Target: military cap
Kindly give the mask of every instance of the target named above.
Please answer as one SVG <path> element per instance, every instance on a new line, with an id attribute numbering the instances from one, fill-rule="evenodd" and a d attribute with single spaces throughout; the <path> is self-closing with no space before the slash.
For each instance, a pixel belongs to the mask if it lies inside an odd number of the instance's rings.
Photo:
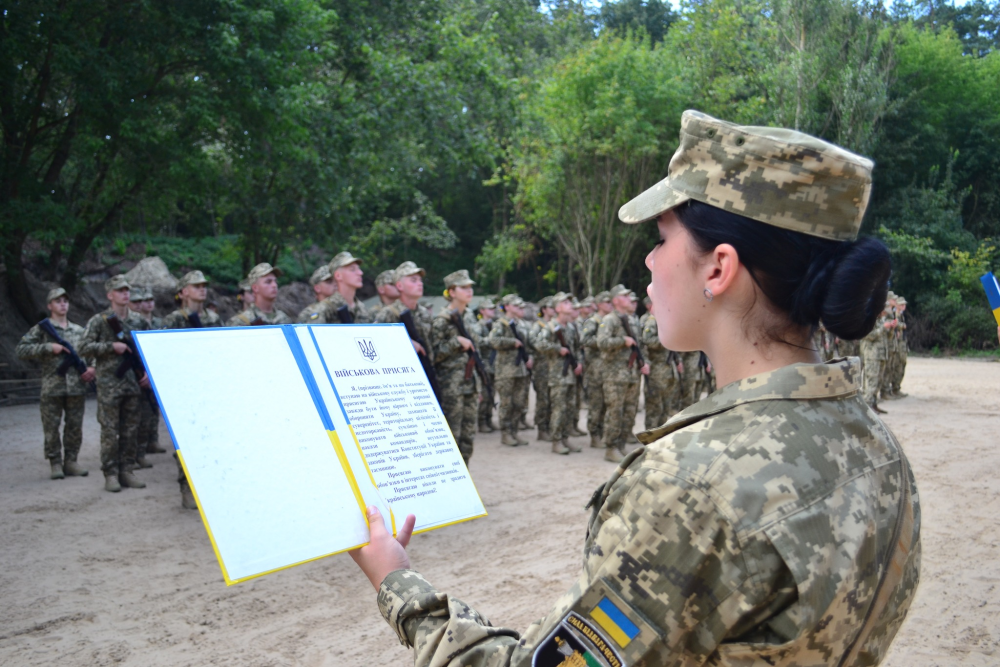
<path id="1" fill-rule="evenodd" d="M 462 269 L 449 274 L 444 277 L 444 284 L 446 288 L 457 286 L 470 286 L 476 284 L 470 277 L 468 271 L 464 269 Z"/>
<path id="2" fill-rule="evenodd" d="M 141 286 L 137 286 L 132 288 L 130 292 L 130 302 L 139 302 L 151 297 L 152 296 L 147 297 L 147 290 Z"/>
<path id="3" fill-rule="evenodd" d="M 314 286 L 331 278 L 332 274 L 329 264 L 323 264 L 313 272 L 309 280 L 310 286 Z"/>
<path id="4" fill-rule="evenodd" d="M 47 304 L 60 297 L 68 294 L 65 289 L 61 287 L 57 287 L 50 290 L 47 295 L 46 300 Z"/>
<path id="5" fill-rule="evenodd" d="M 246 292 L 251 291 L 251 284 L 249 280 L 245 278 L 238 283 L 238 287 L 241 292 Z"/>
<path id="6" fill-rule="evenodd" d="M 397 282 L 405 277 L 417 274 L 421 275 L 422 277 L 426 275 L 424 269 L 417 267 L 415 263 L 411 261 L 405 261 L 397 267 L 394 272 L 394 282 Z"/>
<path id="7" fill-rule="evenodd" d="M 201 270 L 193 270 L 184 275 L 180 280 L 177 287 L 178 291 L 189 285 L 207 284 L 208 282 Z"/>
<path id="8" fill-rule="evenodd" d="M 123 273 L 118 275 L 114 276 L 105 281 L 105 291 L 108 292 L 124 288 L 129 288 L 131 287 L 127 279 Z"/>
<path id="9" fill-rule="evenodd" d="M 588 296 L 580 301 L 580 307 L 593 307 L 595 304 L 595 298 L 592 296 Z"/>
<path id="10" fill-rule="evenodd" d="M 643 303 L 647 308 L 651 305 L 652 301 L 650 297 L 648 295 L 643 298 Z"/>
<path id="11" fill-rule="evenodd" d="M 630 290 L 626 293 L 630 300 L 634 301 L 638 301 L 638 297 L 637 295 L 634 291 Z"/>
<path id="12" fill-rule="evenodd" d="M 478 309 L 495 309 L 496 305 L 491 297 L 486 297 L 480 301 L 479 306 L 478 304 Z"/>
<path id="13" fill-rule="evenodd" d="M 594 299 L 595 304 L 606 303 L 610 302 L 611 298 L 610 291 L 602 291 L 595 296 Z"/>
<path id="14" fill-rule="evenodd" d="M 553 307 L 553 296 L 546 296 L 541 299 L 537 302 L 537 306 L 539 309 L 544 308 L 549 308 Z"/>
<path id="15" fill-rule="evenodd" d="M 395 270 L 386 270 L 379 273 L 375 280 L 375 286 L 380 287 L 386 285 L 393 284 L 395 281 Z"/>
<path id="16" fill-rule="evenodd" d="M 618 217 L 625 223 L 634 224 L 657 218 L 660 214 L 690 200 L 698 201 L 777 227 L 828 239 L 849 240 L 856 238 L 870 197 L 872 161 L 821 139 L 790 129 L 738 125 L 717 119 L 697 111 L 688 110 L 682 114 L 679 146 L 669 164 L 667 177 L 621 207 Z"/>
<path id="17" fill-rule="evenodd" d="M 578 309 L 582 307 L 582 303 L 581 302 L 575 295 L 571 295 L 571 300 L 574 308 Z"/>
<path id="18" fill-rule="evenodd" d="M 502 299 L 500 303 L 503 308 L 510 305 L 520 306 L 524 306 L 525 303 L 521 297 L 515 293 L 505 295 Z"/>
<path id="19" fill-rule="evenodd" d="M 548 303 L 548 307 L 555 308 L 556 305 L 565 300 L 573 301 L 573 295 L 563 292 L 557 292 L 556 294 L 550 297 L 547 297 Z"/>
<path id="20" fill-rule="evenodd" d="M 891 290 L 887 292 L 887 300 L 889 301 L 893 300 L 897 300 L 897 295 Z"/>
<path id="21" fill-rule="evenodd" d="M 897 304 L 900 305 L 906 305 L 907 303 L 906 299 L 902 296 L 898 296 L 897 299 Z"/>
<path id="22" fill-rule="evenodd" d="M 360 264 L 363 262 L 358 258 L 354 257 L 349 251 L 343 251 L 334 256 L 334 257 L 328 264 L 331 275 L 338 269 L 354 264 Z"/>
<path id="23" fill-rule="evenodd" d="M 284 273 L 278 268 L 273 266 L 265 262 L 257 265 L 250 271 L 246 279 L 248 284 L 252 286 L 257 280 L 270 274 L 274 274 L 276 278 L 279 277 Z"/>
<path id="24" fill-rule="evenodd" d="M 621 284 L 613 286 L 609 291 L 609 300 L 617 296 L 624 295 L 628 295 L 631 290 Z"/>

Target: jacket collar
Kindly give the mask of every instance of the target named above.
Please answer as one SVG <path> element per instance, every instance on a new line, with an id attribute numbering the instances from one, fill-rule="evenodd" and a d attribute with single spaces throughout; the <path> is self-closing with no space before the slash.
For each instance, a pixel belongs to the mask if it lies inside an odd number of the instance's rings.
<path id="1" fill-rule="evenodd" d="M 849 397 L 859 392 L 860 376 L 860 360 L 856 357 L 835 359 L 821 364 L 794 364 L 746 378 L 723 387 L 702 400 L 681 411 L 661 426 L 638 434 L 638 439 L 646 445 L 680 428 L 743 404 L 759 401 L 837 399 Z"/>

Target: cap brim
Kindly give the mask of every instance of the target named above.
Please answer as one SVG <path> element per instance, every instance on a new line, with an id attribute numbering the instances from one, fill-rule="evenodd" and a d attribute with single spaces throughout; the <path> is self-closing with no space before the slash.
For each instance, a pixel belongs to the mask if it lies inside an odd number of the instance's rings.
<path id="1" fill-rule="evenodd" d="M 621 207 L 618 214 L 621 221 L 627 224 L 638 224 L 656 218 L 661 214 L 691 199 L 691 197 L 670 187 L 668 177 L 643 192 Z"/>

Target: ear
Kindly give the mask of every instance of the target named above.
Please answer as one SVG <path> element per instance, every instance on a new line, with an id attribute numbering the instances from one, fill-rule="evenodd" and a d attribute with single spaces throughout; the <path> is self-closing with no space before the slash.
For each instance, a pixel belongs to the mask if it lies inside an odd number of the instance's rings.
<path id="1" fill-rule="evenodd" d="M 706 278 L 705 287 L 711 291 L 714 296 L 722 295 L 733 286 L 740 269 L 741 265 L 736 249 L 731 244 L 719 244 L 705 258 L 704 270 Z"/>

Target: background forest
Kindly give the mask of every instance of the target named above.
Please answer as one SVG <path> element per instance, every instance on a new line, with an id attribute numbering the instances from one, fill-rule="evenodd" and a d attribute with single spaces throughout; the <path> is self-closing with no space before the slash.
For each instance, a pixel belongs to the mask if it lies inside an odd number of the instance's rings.
<path id="1" fill-rule="evenodd" d="M 25 272 L 72 287 L 102 263 L 113 273 L 115 257 L 160 255 L 175 273 L 202 268 L 218 290 L 230 288 L 257 262 L 268 261 L 286 269 L 285 280 L 301 280 L 338 250 L 348 249 L 365 260 L 367 278 L 408 258 L 428 268 L 432 294 L 443 275 L 457 268 L 473 268 L 483 292 L 517 291 L 530 298 L 562 288 L 590 294 L 621 281 L 645 289 L 643 258 L 654 230 L 616 224 L 617 207 L 662 176 L 676 144 L 681 111 L 691 107 L 735 122 L 792 126 L 875 158 L 875 188 L 863 232 L 884 238 L 897 263 L 892 287 L 911 301 L 911 345 L 954 348 L 996 347 L 996 331 L 977 278 L 1000 259 L 1000 0 L 885 2 L 873 0 L 685 0 L 676 6 L 656 0 L 590 2 L 507 0 L 76 0 L 5 2 L 0 27 L 0 254 L 11 304 L 30 322 L 38 311 Z"/>

